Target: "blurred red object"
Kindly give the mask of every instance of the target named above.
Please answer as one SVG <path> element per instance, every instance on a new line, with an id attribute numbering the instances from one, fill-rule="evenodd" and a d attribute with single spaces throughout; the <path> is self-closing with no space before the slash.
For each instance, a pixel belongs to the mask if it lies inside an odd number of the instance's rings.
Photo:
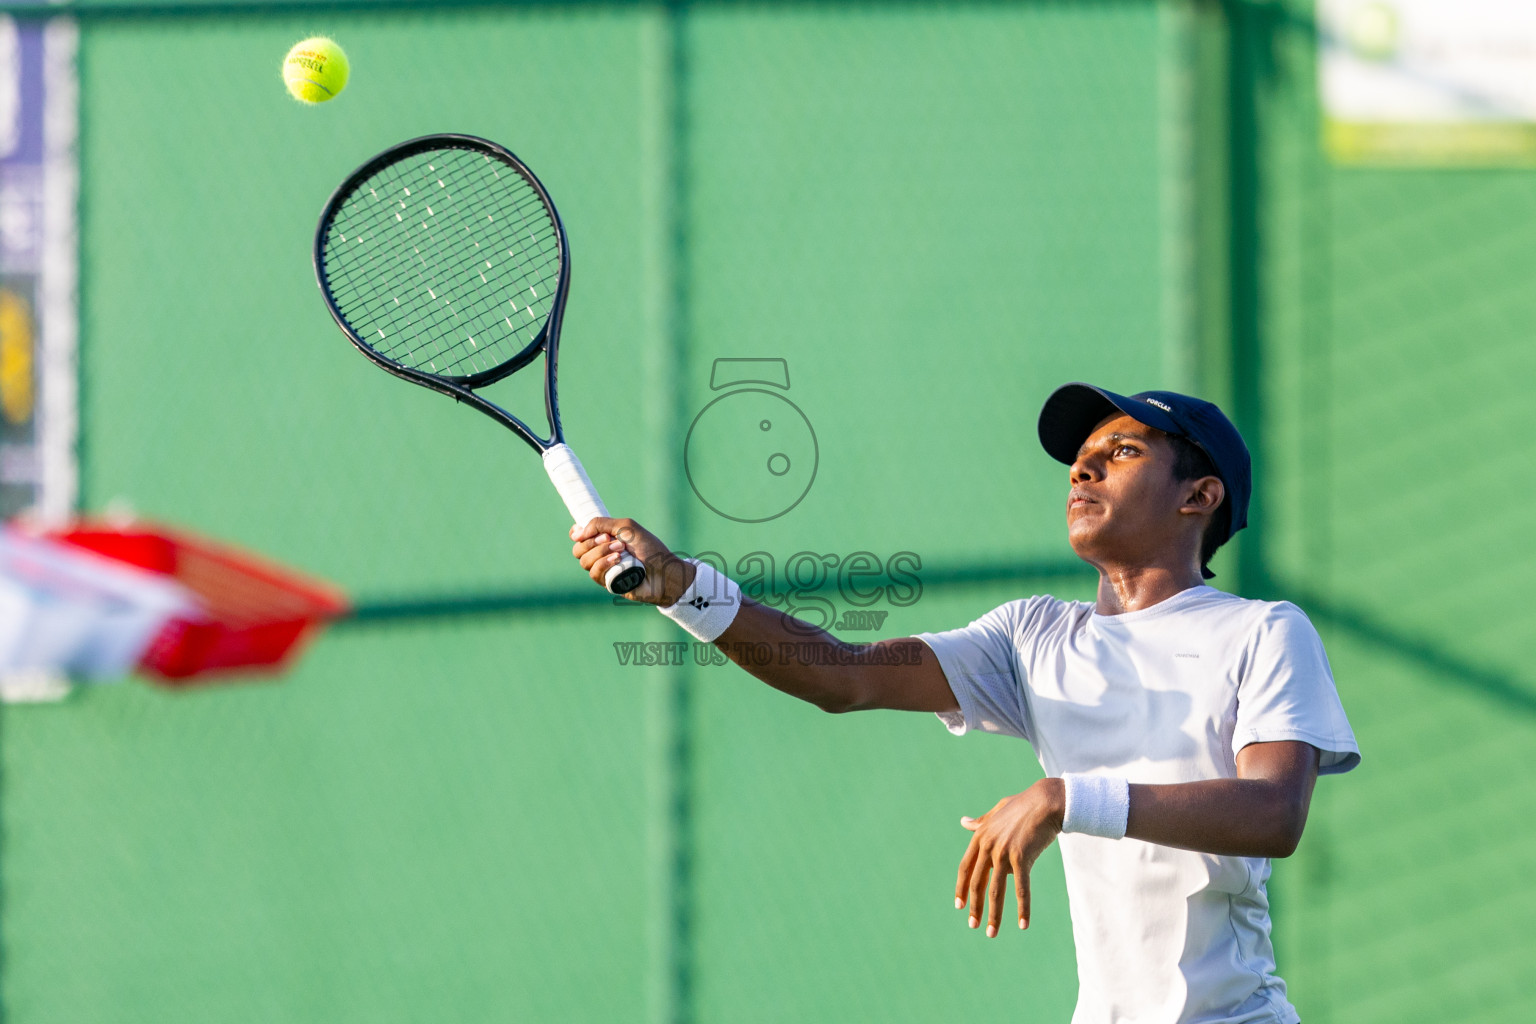
<path id="1" fill-rule="evenodd" d="M 137 668 L 165 686 L 184 686 L 211 676 L 246 670 L 277 672 L 329 621 L 347 613 L 351 607 L 345 595 L 333 586 L 237 549 L 155 524 L 136 522 L 126 526 L 103 522 L 83 521 L 42 535 L 169 578 L 195 595 L 198 611 L 168 620 L 148 646 Z"/>

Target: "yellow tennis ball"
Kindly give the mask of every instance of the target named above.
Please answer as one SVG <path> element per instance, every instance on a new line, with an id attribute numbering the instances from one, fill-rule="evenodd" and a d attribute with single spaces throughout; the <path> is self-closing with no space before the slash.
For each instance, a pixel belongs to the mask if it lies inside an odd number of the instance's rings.
<path id="1" fill-rule="evenodd" d="M 289 93 L 299 100 L 308 104 L 324 102 L 333 98 L 345 88 L 349 75 L 349 62 L 344 52 L 337 43 L 326 37 L 313 37 L 295 44 L 286 55 L 283 65 L 283 78 Z"/>

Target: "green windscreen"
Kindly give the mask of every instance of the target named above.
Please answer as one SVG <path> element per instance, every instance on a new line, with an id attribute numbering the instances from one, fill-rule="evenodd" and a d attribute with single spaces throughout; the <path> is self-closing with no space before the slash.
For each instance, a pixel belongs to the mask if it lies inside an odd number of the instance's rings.
<path id="1" fill-rule="evenodd" d="M 1536 852 L 1536 684 L 1520 600 L 1532 486 L 1521 446 L 1536 319 L 1536 171 L 1333 167 L 1321 155 L 1312 5 L 1299 0 L 823 4 L 199 5 L 104 5 L 79 13 L 81 475 L 86 508 L 120 507 L 228 540 L 339 583 L 358 604 L 280 677 L 173 693 L 134 683 L 81 690 L 61 704 L 0 708 L 0 1009 L 8 1022 L 807 1021 L 1068 1020 L 1077 994 L 1070 921 L 1057 853 L 1035 866 L 1032 928 L 985 941 L 953 909 L 954 874 L 969 835 L 959 825 L 1040 776 L 1027 744 L 997 737 L 953 740 L 930 715 L 825 715 L 722 665 L 656 614 L 608 598 L 572 562 L 566 509 L 523 444 L 484 416 L 377 372 L 341 338 L 317 289 L 311 257 L 317 217 L 336 185 L 369 157 L 409 138 L 447 131 L 487 137 L 524 158 L 557 200 L 572 252 L 559 381 L 565 431 L 611 507 L 851 642 L 950 628 L 1033 592 L 1091 600 L 1095 581 L 1065 542 L 1066 470 L 1038 447 L 1039 405 L 1062 382 L 1201 392 L 1232 411 L 1255 457 L 1253 525 L 1215 560 L 1220 587 L 1299 605 L 1320 629 L 1365 760 L 1356 772 L 1319 781 L 1304 841 L 1271 881 L 1279 971 L 1307 1024 L 1525 1021 L 1535 898 L 1522 873 Z M 353 76 L 338 99 L 311 108 L 288 99 L 278 69 L 289 45 L 320 30 L 347 48 Z M 448 335 L 427 359 L 470 374 L 525 343 Z M 537 419 L 543 382 L 527 372 L 488 388 L 486 397 Z M 372 290 L 358 278 L 354 302 L 403 295 L 431 318 L 437 296 Z"/>

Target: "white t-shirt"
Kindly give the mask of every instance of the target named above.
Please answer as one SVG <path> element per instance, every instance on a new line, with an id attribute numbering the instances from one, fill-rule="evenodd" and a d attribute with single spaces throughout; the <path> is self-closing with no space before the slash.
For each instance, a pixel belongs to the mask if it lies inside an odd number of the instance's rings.
<path id="1" fill-rule="evenodd" d="M 1254 742 L 1303 741 L 1321 750 L 1321 773 L 1346 772 L 1359 762 L 1358 747 L 1339 700 L 1319 637 L 1305 616 L 1292 604 L 1250 601 L 1201 585 L 1145 609 L 1112 616 L 1098 615 L 1092 605 L 1040 596 L 1003 605 L 962 629 L 920 636 L 935 652 L 962 710 L 939 716 L 955 735 L 976 729 L 1026 738 L 1050 777 L 1069 772 L 1122 776 L 1135 783 L 1174 783 L 1236 777 L 1235 753 Z M 1298 1017 L 1275 970 L 1267 900 L 1268 859 L 1204 854 L 1132 840 L 1063 833 L 1060 839 L 1078 960 L 1079 996 L 1072 1024 L 1296 1024 Z"/>

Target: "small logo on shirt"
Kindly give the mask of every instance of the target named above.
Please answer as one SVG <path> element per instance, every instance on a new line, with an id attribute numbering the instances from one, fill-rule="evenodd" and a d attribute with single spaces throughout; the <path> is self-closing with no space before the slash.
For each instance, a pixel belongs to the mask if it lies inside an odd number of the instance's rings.
<path id="1" fill-rule="evenodd" d="M 1176 653 L 1172 656 L 1177 659 L 1194 659 L 1198 660 L 1200 658 L 1200 654 L 1196 653 Z"/>

